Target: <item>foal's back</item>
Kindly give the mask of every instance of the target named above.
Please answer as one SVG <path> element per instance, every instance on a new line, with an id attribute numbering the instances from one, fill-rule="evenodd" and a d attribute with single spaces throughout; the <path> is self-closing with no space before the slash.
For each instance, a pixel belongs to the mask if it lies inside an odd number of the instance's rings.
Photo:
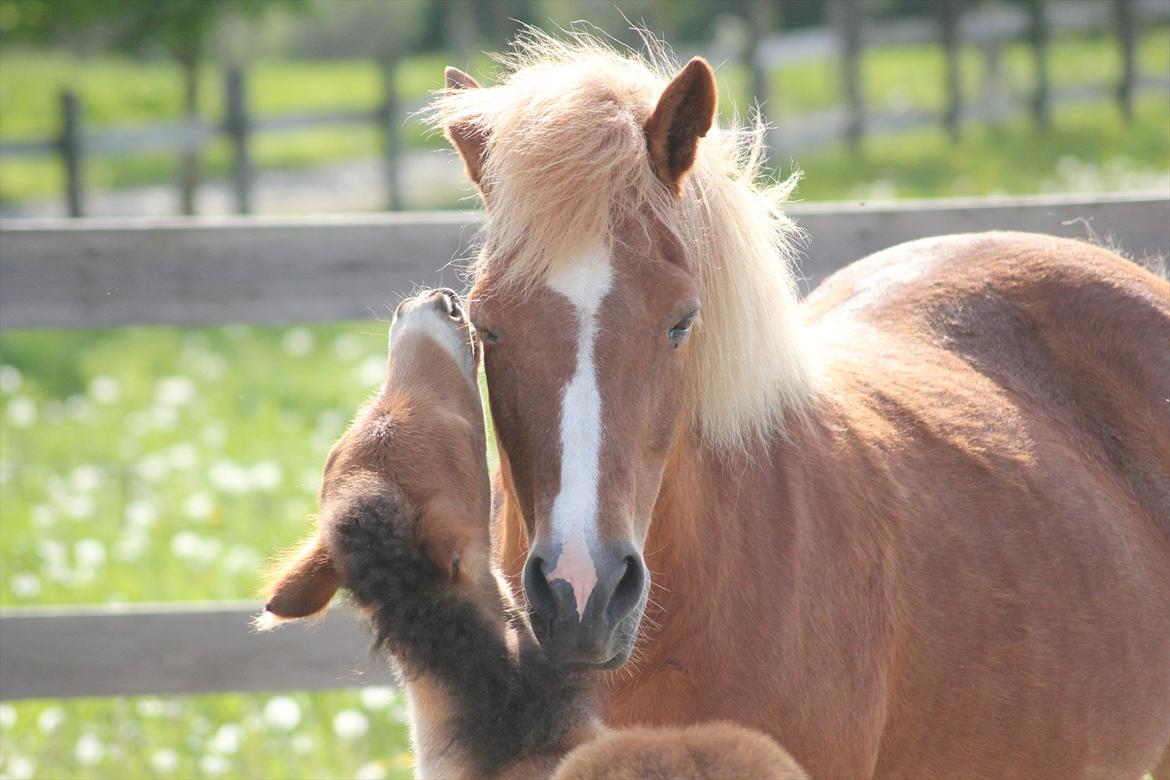
<path id="1" fill-rule="evenodd" d="M 1136 776 L 1151 766 L 1170 737 L 1170 362 L 1170 285 L 1113 253 L 1083 243 L 1027 234 L 993 233 L 944 237 L 905 244 L 871 256 L 828 279 L 806 302 L 806 314 L 831 363 L 838 432 L 881 455 L 881 477 L 859 489 L 880 495 L 890 509 L 886 534 L 896 549 L 894 626 L 897 684 L 890 693 L 875 775 L 902 776 L 981 769 L 987 776 L 1082 776 Z M 931 764 L 921 763 L 922 745 L 930 745 Z"/>

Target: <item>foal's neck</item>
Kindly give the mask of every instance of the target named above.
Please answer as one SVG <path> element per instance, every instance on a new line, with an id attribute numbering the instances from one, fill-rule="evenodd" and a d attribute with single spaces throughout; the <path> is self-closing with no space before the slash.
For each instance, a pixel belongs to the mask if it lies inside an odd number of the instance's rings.
<path id="1" fill-rule="evenodd" d="M 423 662 L 413 653 L 395 654 L 407 675 L 407 689 L 411 702 L 413 739 L 421 777 L 486 777 L 514 768 L 523 761 L 524 777 L 547 774 L 570 748 L 596 734 L 598 725 L 582 678 L 549 662 L 533 636 L 530 627 L 513 606 L 502 583 L 491 577 L 492 598 L 485 604 L 458 603 L 458 595 L 448 599 L 454 621 L 449 630 L 466 638 L 458 646 L 463 663 L 455 668 L 448 664 Z"/>

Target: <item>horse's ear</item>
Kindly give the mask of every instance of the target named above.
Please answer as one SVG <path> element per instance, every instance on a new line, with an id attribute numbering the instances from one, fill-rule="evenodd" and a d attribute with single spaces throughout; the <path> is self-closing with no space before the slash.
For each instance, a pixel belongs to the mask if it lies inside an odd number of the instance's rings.
<path id="1" fill-rule="evenodd" d="M 452 122 L 445 127 L 445 135 L 463 159 L 468 177 L 477 187 L 481 186 L 482 172 L 487 142 L 487 135 L 478 128 L 466 123 Z M 474 78 L 458 69 L 448 66 L 445 70 L 445 85 L 448 90 L 477 89 L 481 86 Z"/>
<path id="2" fill-rule="evenodd" d="M 644 127 L 651 165 L 659 179 L 677 195 L 681 195 L 684 178 L 694 163 L 698 140 L 706 135 L 712 126 L 717 105 L 717 92 L 714 74 L 710 66 L 704 59 L 697 57 L 692 59 L 674 78 L 662 93 L 654 110 Z"/>
<path id="3" fill-rule="evenodd" d="M 479 562 L 475 559 L 475 530 L 468 528 L 463 518 L 466 513 L 464 509 L 446 500 L 438 499 L 430 503 L 420 524 L 418 543 L 423 551 L 448 580 L 457 581 L 462 573 L 474 569 Z"/>
<path id="4" fill-rule="evenodd" d="M 261 629 L 271 628 L 283 621 L 308 617 L 324 610 L 342 583 L 342 576 L 337 570 L 319 531 L 299 546 L 277 560 L 267 578 L 268 584 L 264 591 L 267 598 L 265 612 L 256 620 L 256 626 Z"/>

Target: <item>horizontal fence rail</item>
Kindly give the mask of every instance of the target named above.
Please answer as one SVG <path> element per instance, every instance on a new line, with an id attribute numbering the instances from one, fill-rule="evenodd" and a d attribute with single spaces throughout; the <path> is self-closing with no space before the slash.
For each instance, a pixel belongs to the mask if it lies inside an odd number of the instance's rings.
<path id="1" fill-rule="evenodd" d="M 370 656 L 371 637 L 353 611 L 335 608 L 317 622 L 260 633 L 252 630 L 251 619 L 261 611 L 261 604 L 215 604 L 118 606 L 114 607 L 27 608 L 0 610 L 0 699 L 342 688 L 366 684 L 395 685 L 395 679 L 385 662 Z"/>
<path id="2" fill-rule="evenodd" d="M 128 220 L 57 220 L 0 222 L 0 328 L 95 327 L 153 324 L 187 325 L 253 323 L 274 324 L 388 317 L 398 296 L 419 284 L 461 287 L 460 260 L 470 255 L 482 214 L 445 212 L 331 217 Z M 806 290 L 851 261 L 900 242 L 934 235 L 989 230 L 1024 230 L 1078 238 L 1096 236 L 1112 241 L 1131 256 L 1170 255 L 1170 202 L 1164 193 L 1076 197 L 1041 197 L 902 202 L 877 205 L 795 204 L 788 210 L 807 234 L 800 266 Z"/>

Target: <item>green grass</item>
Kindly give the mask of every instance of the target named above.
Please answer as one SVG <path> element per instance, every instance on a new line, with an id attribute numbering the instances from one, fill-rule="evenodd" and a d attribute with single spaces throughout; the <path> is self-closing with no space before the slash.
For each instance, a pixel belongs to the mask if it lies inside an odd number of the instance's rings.
<path id="1" fill-rule="evenodd" d="M 68 55 L 16 50 L 0 60 L 0 141 L 50 137 L 58 131 L 57 95 L 64 86 L 77 90 L 83 101 L 86 125 L 95 128 L 177 119 L 181 113 L 179 68 L 166 61 L 139 62 L 110 56 L 81 60 Z M 258 117 L 326 110 L 371 108 L 381 100 L 381 76 L 374 62 L 259 62 L 249 69 L 249 104 Z M 868 52 L 864 57 L 862 83 L 867 105 L 885 110 L 941 110 L 944 102 L 943 56 L 936 46 L 904 46 Z M 302 167 L 378 154 L 382 141 L 374 127 L 346 127 L 258 137 L 254 147 L 255 164 L 262 170 Z M 832 105 L 842 99 L 837 68 L 830 60 L 797 64 L 772 74 L 768 114 L 781 127 L 799 113 Z M 1050 66 L 1054 88 L 1085 83 L 1115 85 L 1120 65 L 1114 41 L 1108 37 L 1064 37 L 1051 46 Z M 171 153 L 92 158 L 84 171 L 89 188 L 105 189 L 177 180 L 177 157 Z M 0 170 L 0 201 L 13 202 L 61 193 L 62 174 L 54 158 L 7 159 Z M 403 104 L 415 105 L 439 84 L 444 57 L 435 53 L 404 60 L 396 77 Z M 1154 76 L 1170 75 L 1170 29 L 1164 26 L 1145 31 L 1138 44 L 1138 72 Z M 1002 50 L 1001 69 L 1004 88 L 1013 94 L 1028 95 L 1034 78 L 1031 52 L 1025 44 L 1011 44 Z M 829 154 L 837 159 L 833 191 L 816 197 L 844 197 L 882 178 L 838 151 L 816 152 L 817 159 Z M 748 109 L 746 72 L 730 62 L 718 69 L 724 114 Z M 866 150 L 872 161 L 890 164 L 917 153 L 925 130 L 894 139 L 871 139 Z M 222 74 L 210 64 L 201 71 L 200 114 L 211 121 L 222 119 Z M 963 87 L 969 99 L 981 93 L 986 76 L 983 59 L 972 46 L 962 50 Z M 205 177 L 222 177 L 230 168 L 230 151 L 223 141 L 209 145 L 200 156 Z M 1129 131 L 1140 138 L 1163 132 L 1170 121 L 1170 111 L 1145 110 Z M 1104 103 L 1083 114 L 1127 148 L 1132 136 L 1115 132 L 1117 111 Z M 1057 126 L 1049 136 L 1022 132 L 1000 136 L 1007 145 L 1063 144 L 1064 128 Z M 1018 179 L 1041 180 L 1056 175 L 1049 155 L 1034 160 L 1024 154 Z M 403 124 L 403 139 L 412 150 L 442 146 L 441 138 L 429 137 L 416 120 Z M 1141 156 L 1125 149 L 1133 170 L 1166 169 L 1167 139 L 1157 154 Z M 965 170 L 950 170 L 951 154 L 934 154 L 931 164 L 941 177 L 970 180 Z M 472 64 L 477 73 L 491 73 L 491 65 L 484 60 Z M 965 146 L 955 156 L 981 154 L 978 146 Z M 1078 160 L 1091 165 L 1100 164 L 1092 151 Z M 1006 192 L 1030 190 L 1000 185 Z M 1147 105 L 1166 106 L 1156 98 Z M 1139 152 L 1150 149 L 1138 140 Z M 1026 130 L 1022 122 L 1007 125 Z"/>
<path id="2" fill-rule="evenodd" d="M 11 779 L 32 777 L 61 780 L 154 778 L 410 778 L 413 764 L 409 750 L 404 696 L 387 688 L 371 688 L 362 690 L 301 693 L 114 698 L 0 703 L 0 776 Z"/>
<path id="3" fill-rule="evenodd" d="M 379 382 L 385 359 L 385 326 L 376 322 L 301 328 L 141 328 L 88 332 L 4 332 L 0 351 L 0 605 L 237 599 L 254 597 L 263 559 L 305 535 L 326 452 L 357 407 Z M 286 730 L 264 715 L 268 694 L 34 702 L 0 705 L 0 776 L 17 777 L 33 766 L 37 777 L 293 777 L 410 776 L 402 698 L 343 691 L 290 695 L 301 722 Z M 368 734 L 347 740 L 335 734 L 335 719 L 340 718 L 368 722 Z"/>
<path id="4" fill-rule="evenodd" d="M 1115 111 L 1094 104 L 1068 105 L 1054 112 L 1053 129 L 1042 132 L 1023 116 L 998 125 L 968 126 L 960 143 L 952 145 L 940 128 L 929 128 L 867 139 L 860 154 L 853 154 L 841 144 L 799 157 L 794 163 L 804 174 L 796 196 L 803 200 L 918 198 L 1075 191 L 1080 192 L 1144 189 L 1170 190 L 1170 99 L 1149 96 L 1135 103 L 1135 121 L 1127 125 Z M 792 164 L 781 167 L 783 173 L 791 172 Z"/>

